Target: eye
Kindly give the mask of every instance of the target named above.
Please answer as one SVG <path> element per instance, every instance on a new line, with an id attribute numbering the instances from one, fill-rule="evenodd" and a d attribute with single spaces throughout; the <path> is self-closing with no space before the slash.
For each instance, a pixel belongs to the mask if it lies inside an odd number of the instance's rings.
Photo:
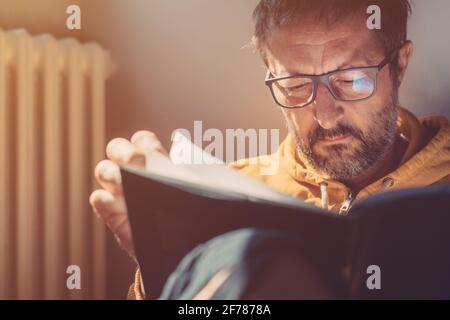
<path id="1" fill-rule="evenodd" d="M 304 83 L 306 84 L 301 84 L 299 85 L 286 88 L 286 90 L 293 90 L 300 89 L 304 88 L 308 86 L 308 84 Z"/>
<path id="2" fill-rule="evenodd" d="M 366 75 L 347 75 L 349 76 L 344 76 L 336 78 L 335 81 L 337 83 L 348 84 L 352 84 L 356 82 L 360 82 L 368 80 Z"/>
<path id="3" fill-rule="evenodd" d="M 339 84 L 352 85 L 353 85 L 354 82 L 358 80 L 339 80 L 337 81 Z"/>

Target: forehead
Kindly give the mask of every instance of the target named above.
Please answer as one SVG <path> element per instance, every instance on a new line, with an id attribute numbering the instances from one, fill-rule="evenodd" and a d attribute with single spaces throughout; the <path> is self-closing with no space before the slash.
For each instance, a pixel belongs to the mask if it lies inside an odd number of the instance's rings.
<path id="1" fill-rule="evenodd" d="M 321 74 L 338 69 L 371 65 L 376 65 L 382 60 L 383 52 L 375 34 L 367 28 L 365 19 L 359 18 L 351 18 L 328 26 L 309 21 L 286 26 L 271 33 L 268 39 L 268 52 L 267 56 L 269 67 L 277 76 L 299 73 L 312 74 Z"/>

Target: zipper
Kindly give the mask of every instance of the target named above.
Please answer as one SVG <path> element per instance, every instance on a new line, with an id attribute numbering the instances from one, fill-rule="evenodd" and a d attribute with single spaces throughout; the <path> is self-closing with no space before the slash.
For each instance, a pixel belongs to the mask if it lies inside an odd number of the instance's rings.
<path id="1" fill-rule="evenodd" d="M 355 198 L 355 193 L 352 191 L 351 191 L 348 196 L 347 198 L 342 205 L 339 211 L 339 214 L 344 216 L 347 215 L 350 208 Z"/>

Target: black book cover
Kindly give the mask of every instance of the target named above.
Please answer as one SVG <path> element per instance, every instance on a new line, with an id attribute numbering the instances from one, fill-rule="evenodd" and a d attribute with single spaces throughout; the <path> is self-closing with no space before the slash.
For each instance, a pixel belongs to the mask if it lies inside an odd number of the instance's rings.
<path id="1" fill-rule="evenodd" d="M 287 205 L 261 199 L 250 199 L 241 195 L 127 168 L 121 168 L 122 178 L 135 247 L 148 299 L 158 298 L 168 277 L 174 270 L 183 257 L 196 246 L 224 233 L 244 228 L 283 230 L 300 235 L 310 248 L 326 256 L 337 272 L 347 267 L 349 271 L 349 290 L 352 297 L 371 298 L 421 298 L 425 297 L 450 298 L 450 187 L 436 187 L 412 190 L 405 190 L 377 195 L 356 203 L 348 216 L 343 217 L 305 204 Z M 367 270 L 368 265 L 378 265 L 382 271 L 382 290 L 371 291 L 366 288 Z"/>

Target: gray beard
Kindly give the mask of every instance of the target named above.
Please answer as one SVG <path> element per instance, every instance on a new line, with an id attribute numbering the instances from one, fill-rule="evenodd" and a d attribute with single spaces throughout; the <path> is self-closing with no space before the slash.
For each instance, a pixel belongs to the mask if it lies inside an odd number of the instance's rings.
<path id="1" fill-rule="evenodd" d="M 304 155 L 309 163 L 313 168 L 321 173 L 326 175 L 335 180 L 344 182 L 353 179 L 368 170 L 378 165 L 386 156 L 395 142 L 397 127 L 398 108 L 393 102 L 374 116 L 372 123 L 367 133 L 365 133 L 357 129 L 353 128 L 352 135 L 360 140 L 360 145 L 349 155 L 347 150 L 348 146 L 344 144 L 338 144 L 327 147 L 328 155 L 324 156 L 315 153 L 312 149 L 315 142 L 314 138 L 308 137 L 308 142 L 298 136 L 296 130 L 289 130 L 295 138 L 297 150 Z"/>

